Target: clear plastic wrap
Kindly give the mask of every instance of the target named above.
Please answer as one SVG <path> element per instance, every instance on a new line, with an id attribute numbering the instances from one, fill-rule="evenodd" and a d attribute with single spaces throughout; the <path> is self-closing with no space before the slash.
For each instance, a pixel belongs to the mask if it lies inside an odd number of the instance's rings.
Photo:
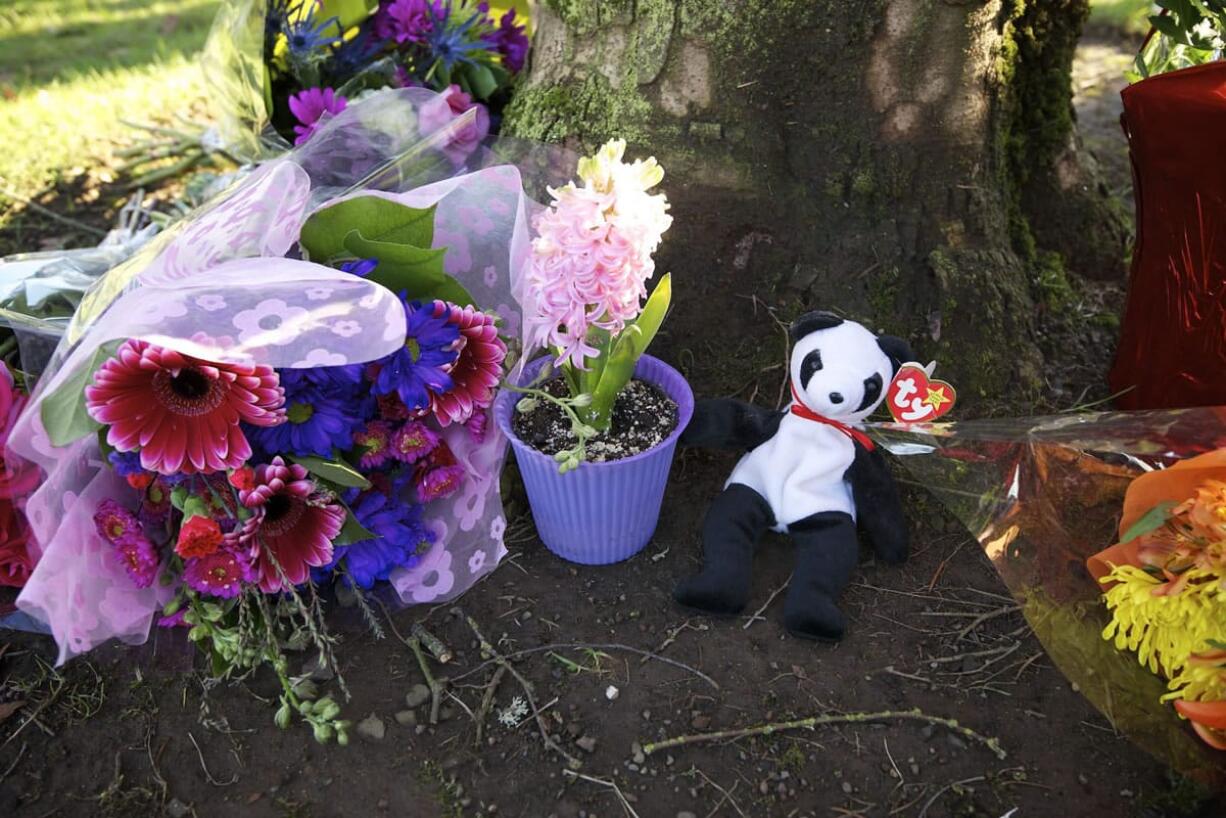
<path id="1" fill-rule="evenodd" d="M 1138 475 L 1226 446 L 1226 407 L 1159 412 L 1118 412 L 912 426 L 877 424 L 872 433 L 898 458 L 905 474 L 902 481 L 931 491 L 976 537 L 1057 667 L 1119 730 L 1178 770 L 1221 787 L 1226 778 L 1226 754 L 1207 748 L 1160 697 L 1167 690 L 1163 681 L 1101 636 L 1108 619 L 1101 588 L 1086 569 L 1086 559 L 1117 542 L 1124 492 Z"/>
<path id="2" fill-rule="evenodd" d="M 520 171 L 483 146 L 472 146 L 457 164 L 453 137 L 466 123 L 465 115 L 422 134 L 419 114 L 438 101 L 438 95 L 419 89 L 381 91 L 325 122 L 307 144 L 262 166 L 214 201 L 163 233 L 129 260 L 108 272 L 87 292 L 11 436 L 8 451 L 42 467 L 47 478 L 26 504 L 36 568 L 16 603 L 22 612 L 51 627 L 63 660 L 115 637 L 134 643 L 143 641 L 168 588 L 136 588 L 97 534 L 92 517 L 97 501 L 123 491 L 122 480 L 104 464 L 96 434 L 54 441 L 44 421 L 45 405 L 64 390 L 80 389 L 108 342 L 135 337 L 209 361 L 303 368 L 373 361 L 404 345 L 405 315 L 398 295 L 359 276 L 288 256 L 305 219 L 322 205 L 359 192 L 376 193 L 416 207 L 436 206 L 434 245 L 448 247 L 444 265 L 484 309 L 498 312 L 503 336 L 519 338 L 521 321 L 514 293 L 528 244 L 527 211 Z M 425 506 L 426 521 L 438 536 L 434 545 L 411 569 L 394 572 L 391 582 L 404 604 L 445 601 L 459 594 L 496 566 L 505 553 L 499 479 L 506 443 L 492 426 L 482 442 L 460 434 L 461 426 L 444 433 L 466 475 L 459 492 Z"/>

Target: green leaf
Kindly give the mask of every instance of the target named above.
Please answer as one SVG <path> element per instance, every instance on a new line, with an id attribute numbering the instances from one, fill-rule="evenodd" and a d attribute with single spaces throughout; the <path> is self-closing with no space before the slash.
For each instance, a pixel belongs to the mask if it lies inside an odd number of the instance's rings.
<path id="1" fill-rule="evenodd" d="M 337 537 L 333 541 L 333 546 L 346 546 L 354 543 L 376 538 L 378 536 L 364 527 L 357 519 L 353 512 L 346 506 L 347 513 L 345 522 Z"/>
<path id="2" fill-rule="evenodd" d="M 310 456 L 292 456 L 288 458 L 294 463 L 302 466 L 315 476 L 341 487 L 366 489 L 371 486 L 370 482 L 354 468 L 337 457 L 332 459 Z"/>
<path id="3" fill-rule="evenodd" d="M 476 63 L 465 66 L 465 72 L 473 91 L 477 97 L 486 101 L 497 89 L 499 83 L 490 68 L 482 64 Z"/>
<path id="4" fill-rule="evenodd" d="M 57 389 L 45 398 L 40 408 L 41 419 L 53 446 L 61 447 L 104 427 L 88 415 L 85 405 L 84 390 L 92 381 L 94 374 L 106 360 L 114 355 L 121 342 L 117 340 L 101 345 L 88 362 L 78 370 Z"/>
<path id="5" fill-rule="evenodd" d="M 412 208 L 377 196 L 358 196 L 316 211 L 303 224 L 299 241 L 308 259 L 320 263 L 329 263 L 352 252 L 346 250 L 346 238 L 356 230 L 368 240 L 430 249 L 433 242 L 435 208 Z"/>
<path id="6" fill-rule="evenodd" d="M 424 300 L 437 298 L 463 306 L 476 304 L 470 293 L 453 278 L 445 273 L 443 264 L 446 248 L 428 249 L 413 245 L 373 240 L 367 237 L 364 231 L 353 230 L 345 237 L 344 246 L 348 253 L 361 258 L 375 258 L 379 265 L 367 278 L 397 293 L 404 292 L 409 299 Z"/>
<path id="7" fill-rule="evenodd" d="M 1163 526 L 1172 516 L 1172 510 L 1178 504 L 1174 501 L 1163 501 L 1137 520 L 1127 531 L 1121 539 L 1121 543 L 1126 543 L 1155 531 Z"/>
<path id="8" fill-rule="evenodd" d="M 657 285 L 636 321 L 624 329 L 616 338 L 598 383 L 593 391 L 592 405 L 580 415 L 597 429 L 607 429 L 616 397 L 631 379 L 636 363 L 655 337 L 666 315 L 671 302 L 671 274 L 666 274 Z"/>
<path id="9" fill-rule="evenodd" d="M 319 0 L 320 4 L 315 13 L 313 19 L 316 26 L 321 25 L 333 17 L 338 18 L 341 32 L 359 24 L 368 17 L 376 9 L 378 4 L 377 0 Z M 329 27 L 324 33 L 330 36 L 334 34 L 333 27 Z"/>

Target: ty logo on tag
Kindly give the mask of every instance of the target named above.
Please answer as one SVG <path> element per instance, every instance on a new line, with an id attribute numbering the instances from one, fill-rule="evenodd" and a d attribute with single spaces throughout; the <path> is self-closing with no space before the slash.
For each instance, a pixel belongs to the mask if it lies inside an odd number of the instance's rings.
<path id="1" fill-rule="evenodd" d="M 932 422 L 948 413 L 954 406 L 956 399 L 956 391 L 949 383 L 931 378 L 931 373 L 935 367 L 935 362 L 925 367 L 914 361 L 902 365 L 887 391 L 887 401 L 890 413 L 896 422 L 905 423 Z"/>

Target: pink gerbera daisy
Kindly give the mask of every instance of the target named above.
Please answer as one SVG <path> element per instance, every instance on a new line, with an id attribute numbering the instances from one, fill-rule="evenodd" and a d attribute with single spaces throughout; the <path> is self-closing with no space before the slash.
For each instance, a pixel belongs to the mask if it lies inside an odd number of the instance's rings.
<path id="1" fill-rule="evenodd" d="M 250 553 L 256 564 L 256 573 L 261 589 L 267 593 L 286 590 L 307 580 L 310 568 L 328 564 L 332 558 L 332 540 L 339 534 L 345 519 L 345 511 L 330 495 L 318 491 L 305 468 L 297 464 L 288 465 L 278 456 L 271 463 L 256 468 L 254 489 L 240 491 L 240 501 L 254 513 L 242 529 L 241 540 L 250 540 Z"/>
<path id="2" fill-rule="evenodd" d="M 186 560 L 183 574 L 183 578 L 187 585 L 200 593 L 221 598 L 233 598 L 241 592 L 243 584 L 254 581 L 255 576 L 248 557 L 240 552 L 222 549 L 202 557 Z"/>
<path id="3" fill-rule="evenodd" d="M 115 356 L 102 365 L 85 391 L 87 412 L 97 421 L 108 426 L 107 443 L 120 452 L 139 451 L 142 468 L 164 474 L 208 472 L 240 467 L 252 452 L 239 423 L 270 427 L 284 421 L 283 394 L 275 370 L 266 366 L 213 363 L 134 339 L 121 344 Z"/>
<path id="4" fill-rule="evenodd" d="M 453 388 L 442 394 L 434 394 L 432 409 L 440 424 L 446 426 L 453 423 L 464 424 L 478 411 L 491 405 L 502 373 L 502 364 L 507 352 L 506 345 L 498 336 L 494 317 L 471 306 L 462 307 L 435 300 L 433 309 L 435 318 L 446 316 L 448 322 L 459 328 L 462 342 L 459 356 L 448 373 L 453 383 Z"/>

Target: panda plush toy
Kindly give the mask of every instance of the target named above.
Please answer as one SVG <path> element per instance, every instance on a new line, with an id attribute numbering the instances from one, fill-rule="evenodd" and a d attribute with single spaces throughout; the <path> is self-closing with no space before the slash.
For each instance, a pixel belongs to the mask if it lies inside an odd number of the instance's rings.
<path id="1" fill-rule="evenodd" d="M 913 358 L 907 343 L 898 338 L 875 335 L 863 326 L 827 312 L 811 312 L 799 318 L 791 326 L 790 376 L 793 401 L 786 410 L 770 410 L 732 399 L 699 401 L 681 444 L 745 451 L 703 522 L 703 571 L 679 583 L 674 595 L 681 605 L 714 614 L 738 614 L 748 602 L 753 554 L 757 541 L 767 529 L 787 533 L 795 543 L 795 566 L 785 603 L 784 622 L 789 632 L 803 638 L 835 642 L 844 635 L 845 619 L 836 603 L 858 560 L 857 522 L 868 537 L 878 558 L 888 563 L 903 563 L 908 553 L 908 532 L 897 490 L 881 452 L 857 425 L 876 410 L 901 364 Z"/>

